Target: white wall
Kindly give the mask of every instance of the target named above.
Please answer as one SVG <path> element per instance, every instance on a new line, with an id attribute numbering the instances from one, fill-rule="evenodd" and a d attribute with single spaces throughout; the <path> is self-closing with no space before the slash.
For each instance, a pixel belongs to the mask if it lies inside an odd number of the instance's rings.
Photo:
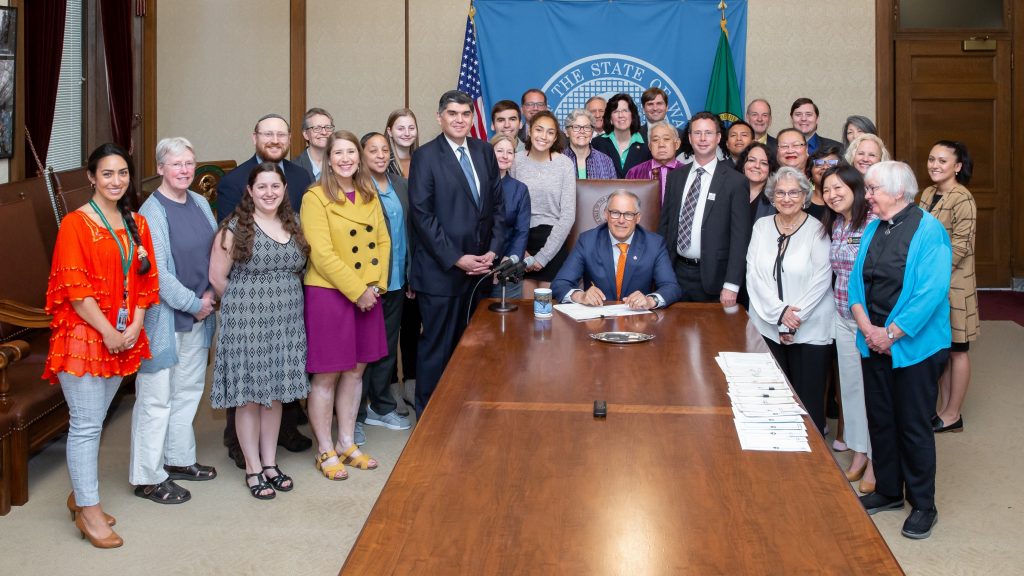
<path id="1" fill-rule="evenodd" d="M 256 121 L 266 113 L 275 112 L 287 118 L 289 102 L 289 2 L 285 0 L 170 0 L 159 3 L 157 21 L 157 139 L 173 136 L 185 136 L 196 146 L 197 156 L 204 160 L 247 160 L 254 152 L 251 135 Z"/>
<path id="2" fill-rule="evenodd" d="M 246 159 L 253 152 L 250 136 L 255 119 L 271 110 L 288 115 L 288 0 L 166 0 L 158 5 L 158 136 L 183 135 L 193 140 L 202 159 Z M 838 139 L 842 123 L 850 113 L 875 117 L 874 4 L 872 0 L 749 0 L 746 98 L 765 97 L 773 104 L 773 131 L 789 126 L 788 107 L 796 97 L 812 97 L 821 109 L 821 133 Z M 342 2 L 335 0 L 307 0 L 307 106 L 322 106 L 335 114 L 336 124 L 360 134 L 370 130 L 382 130 L 388 112 L 404 103 L 404 1 Z M 467 8 L 466 0 L 410 0 L 409 83 L 410 106 L 418 115 L 422 141 L 439 133 L 435 115 L 438 96 L 455 85 Z"/>
<path id="3" fill-rule="evenodd" d="M 772 133 L 790 126 L 789 109 L 793 101 L 801 97 L 810 97 L 820 108 L 819 132 L 828 137 L 841 141 L 840 132 L 847 116 L 856 114 L 875 119 L 875 67 L 874 0 L 750 0 L 748 11 L 748 29 L 746 95 L 747 101 L 759 97 L 765 98 L 772 104 L 773 116 Z"/>

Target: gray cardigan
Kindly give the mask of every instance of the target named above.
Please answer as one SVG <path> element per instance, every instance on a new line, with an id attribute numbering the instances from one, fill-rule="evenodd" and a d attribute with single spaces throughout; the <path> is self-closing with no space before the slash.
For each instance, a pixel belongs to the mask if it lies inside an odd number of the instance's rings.
<path id="1" fill-rule="evenodd" d="M 174 262 L 171 256 L 169 232 L 166 212 L 159 200 L 152 196 L 144 202 L 139 213 L 147 219 L 153 243 L 155 262 L 158 271 L 160 304 L 147 310 L 144 321 L 145 330 L 150 344 L 151 358 L 142 361 L 139 372 L 152 373 L 172 367 L 178 363 L 174 323 L 174 309 L 195 314 L 201 309 L 201 299 L 178 281 Z M 206 216 L 212 229 L 216 230 L 217 224 L 209 204 L 204 197 L 190 190 L 187 194 L 189 200 L 196 203 Z M 204 319 L 204 347 L 210 346 L 216 325 L 213 314 Z"/>

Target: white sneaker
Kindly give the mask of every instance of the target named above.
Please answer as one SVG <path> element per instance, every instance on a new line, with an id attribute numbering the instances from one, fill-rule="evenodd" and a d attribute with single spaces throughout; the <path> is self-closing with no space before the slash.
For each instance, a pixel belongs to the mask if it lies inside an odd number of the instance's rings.
<path id="1" fill-rule="evenodd" d="M 392 430 L 406 430 L 411 428 L 411 422 L 406 418 L 399 415 L 394 411 L 382 416 L 374 412 L 370 406 L 367 406 L 367 414 L 364 424 L 376 426 L 382 426 Z"/>
<path id="2" fill-rule="evenodd" d="M 366 442 L 366 437 L 365 432 L 363 427 L 363 423 L 357 421 L 355 424 L 354 433 L 354 443 L 358 446 L 363 446 Z"/>

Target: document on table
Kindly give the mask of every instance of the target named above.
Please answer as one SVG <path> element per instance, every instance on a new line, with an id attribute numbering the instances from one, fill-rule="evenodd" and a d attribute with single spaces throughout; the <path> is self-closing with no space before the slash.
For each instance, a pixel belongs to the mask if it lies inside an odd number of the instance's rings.
<path id="1" fill-rule="evenodd" d="M 619 304 L 603 306 L 587 306 L 582 304 L 572 303 L 554 305 L 554 309 L 567 315 L 574 320 L 581 321 L 602 318 L 647 314 L 651 311 L 630 309 L 627 304 Z"/>
<path id="2" fill-rule="evenodd" d="M 793 451 L 810 452 L 803 416 L 807 413 L 798 403 L 782 372 L 769 353 L 748 353 L 722 352 L 715 359 L 726 376 L 737 435 L 742 449 L 764 451 Z"/>

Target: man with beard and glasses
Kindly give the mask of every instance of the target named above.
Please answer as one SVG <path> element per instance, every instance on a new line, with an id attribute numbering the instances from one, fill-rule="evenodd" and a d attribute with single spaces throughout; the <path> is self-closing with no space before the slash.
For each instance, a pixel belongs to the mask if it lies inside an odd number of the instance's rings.
<path id="1" fill-rule="evenodd" d="M 218 220 L 223 220 L 231 214 L 240 200 L 245 190 L 250 172 L 262 162 L 274 162 L 280 165 L 285 175 L 290 203 L 297 213 L 301 204 L 301 197 L 311 182 L 311 177 L 306 170 L 287 159 L 291 136 L 288 122 L 280 115 L 272 113 L 264 116 L 257 122 L 252 135 L 255 151 L 255 155 L 224 176 L 219 183 L 217 190 L 217 212 Z"/>
<path id="2" fill-rule="evenodd" d="M 264 162 L 275 162 L 281 167 L 285 175 L 289 200 L 293 209 L 298 213 L 302 196 L 311 183 L 311 177 L 305 168 L 287 160 L 291 136 L 288 122 L 280 115 L 272 113 L 264 116 L 256 123 L 252 136 L 255 149 L 254 156 L 226 174 L 218 184 L 216 206 L 218 220 L 223 220 L 231 215 L 245 191 L 250 173 L 255 167 Z M 307 421 L 298 401 L 284 403 L 278 445 L 292 452 L 307 451 L 312 445 L 311 439 L 300 433 L 297 427 L 300 421 Z M 226 425 L 224 433 L 224 443 L 228 448 L 228 454 L 239 468 L 245 468 L 245 461 L 238 442 L 235 427 L 235 411 L 233 407 L 226 410 Z"/>

